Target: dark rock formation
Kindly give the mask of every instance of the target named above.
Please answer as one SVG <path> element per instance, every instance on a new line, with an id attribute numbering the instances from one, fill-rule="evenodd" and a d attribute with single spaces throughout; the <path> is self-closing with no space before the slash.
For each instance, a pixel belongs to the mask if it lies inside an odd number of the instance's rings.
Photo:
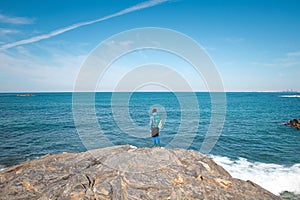
<path id="1" fill-rule="evenodd" d="M 284 125 L 293 127 L 299 130 L 300 130 L 300 119 L 295 119 L 291 120 L 285 123 Z"/>
<path id="2" fill-rule="evenodd" d="M 148 148 L 138 149 L 125 145 L 99 149 L 81 153 L 66 153 L 54 155 L 48 155 L 36 160 L 21 164 L 1 172 L 0 175 L 0 199 L 117 199 L 115 200 L 124 199 L 193 199 L 281 199 L 251 181 L 244 181 L 234 178 L 220 166 L 213 162 L 210 158 L 195 151 L 179 149 L 168 149 Z"/>
<path id="3" fill-rule="evenodd" d="M 280 193 L 280 198 L 283 200 L 298 200 L 300 199 L 300 195 L 298 194 L 293 193 L 291 192 L 285 191 Z"/>

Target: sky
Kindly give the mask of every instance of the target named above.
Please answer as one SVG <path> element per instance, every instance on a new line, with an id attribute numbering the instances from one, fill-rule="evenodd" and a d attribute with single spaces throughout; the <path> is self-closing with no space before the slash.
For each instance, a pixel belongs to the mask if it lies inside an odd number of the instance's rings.
<path id="1" fill-rule="evenodd" d="M 202 47 L 213 62 L 222 80 L 225 91 L 282 91 L 289 90 L 300 91 L 300 11 L 300 0 L 294 0 L 147 0 L 91 0 L 87 1 L 71 0 L 0 0 L 0 92 L 40 92 L 73 91 L 76 80 L 85 61 L 93 51 L 102 42 L 115 35 L 132 29 L 148 27 L 156 27 L 170 29 L 185 35 L 197 43 Z M 118 82 L 127 74 L 138 66 L 154 63 L 168 66 L 186 79 L 194 91 L 207 91 L 209 87 L 204 77 L 196 73 L 192 65 L 181 58 L 168 52 L 149 50 L 141 50 L 123 56 L 112 64 L 104 76 L 99 77 L 98 91 L 113 91 Z M 152 85 L 139 86 L 141 90 L 149 90 L 160 91 L 163 87 Z M 172 76 L 165 78 L 172 80 Z"/>

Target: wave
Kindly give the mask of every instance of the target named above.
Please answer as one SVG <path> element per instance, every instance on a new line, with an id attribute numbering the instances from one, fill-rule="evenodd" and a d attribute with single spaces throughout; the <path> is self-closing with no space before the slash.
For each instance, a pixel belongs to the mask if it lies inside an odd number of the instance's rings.
<path id="1" fill-rule="evenodd" d="M 300 98 L 300 95 L 282 95 L 279 97 L 286 98 Z"/>
<path id="2" fill-rule="evenodd" d="M 230 173 L 234 178 L 238 178 L 244 180 L 250 180 L 258 184 L 264 188 L 268 190 L 277 195 L 284 191 L 292 192 L 296 194 L 300 194 L 300 163 L 289 167 L 281 165 L 275 164 L 270 164 L 258 162 L 250 162 L 244 158 L 240 158 L 237 160 L 232 160 L 226 157 L 217 156 L 211 155 L 211 157 L 216 163 L 220 165 Z"/>
<path id="3" fill-rule="evenodd" d="M 0 164 L 0 172 L 6 169 L 7 169 L 7 167 L 3 165 Z"/>

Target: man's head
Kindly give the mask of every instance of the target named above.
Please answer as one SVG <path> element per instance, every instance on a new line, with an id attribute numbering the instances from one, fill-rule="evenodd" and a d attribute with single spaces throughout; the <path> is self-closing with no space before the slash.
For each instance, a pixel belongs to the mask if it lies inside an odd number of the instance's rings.
<path id="1" fill-rule="evenodd" d="M 156 113 L 157 111 L 156 107 L 155 109 L 154 107 L 152 110 L 152 113 Z"/>

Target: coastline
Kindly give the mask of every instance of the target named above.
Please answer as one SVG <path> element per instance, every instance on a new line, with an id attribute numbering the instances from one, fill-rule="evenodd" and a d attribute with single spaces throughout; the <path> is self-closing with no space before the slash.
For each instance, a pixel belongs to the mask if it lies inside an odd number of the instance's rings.
<path id="1" fill-rule="evenodd" d="M 195 151 L 180 149 L 137 148 L 127 145 L 92 150 L 81 153 L 64 153 L 52 155 L 47 155 L 39 159 L 27 162 L 5 170 L 0 173 L 2 193 L 1 198 L 17 197 L 28 198 L 84 198 L 82 197 L 94 198 L 119 199 L 119 197 L 145 199 L 149 198 L 153 199 L 160 198 L 164 199 L 169 198 L 209 199 L 214 198 L 233 199 L 252 199 L 254 195 L 256 199 L 281 199 L 251 181 L 244 181 L 234 178 L 220 166 L 215 163 L 207 156 Z"/>
<path id="2" fill-rule="evenodd" d="M 277 93 L 229 93 L 227 97 L 228 102 L 227 109 L 226 123 L 221 137 L 211 153 L 225 159 L 225 163 L 219 164 L 231 172 L 234 176 L 245 180 L 263 176 L 262 182 L 276 185 L 293 178 L 299 176 L 297 169 L 300 159 L 296 156 L 299 151 L 299 134 L 298 130 L 282 125 L 288 120 L 299 114 L 298 99 L 293 96 L 283 98 Z M 10 166 L 14 163 L 18 163 L 34 159 L 46 154 L 55 154 L 61 152 L 79 152 L 84 151 L 85 147 L 76 130 L 72 117 L 72 93 L 45 93 L 26 98 L 20 98 L 15 95 L 8 96 L 4 95 L 0 99 L 2 108 L 1 129 L 5 132 L 1 146 L 2 150 L 1 164 L 5 163 Z M 158 96 L 154 93 L 134 93 L 130 101 L 130 107 L 135 108 L 130 111 L 132 119 L 137 125 L 143 126 L 144 121 L 148 122 L 147 108 L 148 104 L 153 105 L 160 102 L 164 102 L 167 109 L 168 121 L 161 135 L 164 145 L 168 145 L 176 135 L 179 126 L 181 109 L 174 95 L 170 93 L 162 93 Z M 141 147 L 151 147 L 151 138 L 138 138 L 119 130 L 115 123 L 110 108 L 110 93 L 96 93 L 96 113 L 99 121 L 108 139 L 115 145 L 119 145 L 129 143 Z M 194 141 L 190 148 L 194 150 L 198 150 L 206 133 L 207 128 L 210 123 L 210 114 L 209 93 L 198 93 L 199 106 L 201 118 L 198 131 Z M 285 190 L 294 191 L 297 186 L 290 181 L 286 184 L 287 188 L 274 190 L 262 185 L 277 194 Z M 181 93 L 181 97 L 189 96 Z M 187 130 L 186 134 L 193 134 Z M 123 103 L 117 105 L 123 107 Z M 101 143 L 96 144 L 101 147 Z M 280 172 L 280 176 L 275 175 Z M 275 182 L 270 181 L 275 178 Z M 245 168 L 247 173 L 244 173 Z"/>
<path id="3" fill-rule="evenodd" d="M 267 189 L 276 195 L 280 195 L 282 193 L 286 191 L 291 193 L 295 195 L 300 195 L 300 163 L 290 166 L 286 166 L 277 164 L 269 163 L 255 162 L 251 162 L 244 158 L 240 158 L 237 160 L 233 160 L 226 157 L 217 156 L 211 155 L 210 157 L 218 164 L 230 173 L 233 177 L 238 178 L 242 180 L 250 180 L 258 184 Z"/>
<path id="4" fill-rule="evenodd" d="M 296 192 L 300 183 L 299 181 L 300 179 L 294 177 L 300 177 L 300 163 L 289 167 L 276 164 L 271 164 L 255 162 L 254 163 L 250 162 L 243 158 L 241 158 L 238 160 L 232 160 L 226 157 L 212 155 L 208 155 L 212 160 L 222 167 L 232 175 L 232 177 L 240 179 L 245 181 L 249 180 L 256 183 L 276 195 L 284 199 L 300 199 L 300 191 Z M 0 174 L 5 171 L 23 164 L 29 162 L 38 160 L 51 154 L 46 154 L 48 155 L 41 156 L 34 159 L 23 162 L 15 165 L 9 166 L 0 166 Z M 131 148 L 137 148 L 136 146 L 130 145 Z M 52 154 L 50 155 L 58 155 L 62 153 Z M 75 152 L 68 152 L 71 153 L 77 153 Z M 84 153 L 82 152 L 76 152 L 79 153 Z"/>

